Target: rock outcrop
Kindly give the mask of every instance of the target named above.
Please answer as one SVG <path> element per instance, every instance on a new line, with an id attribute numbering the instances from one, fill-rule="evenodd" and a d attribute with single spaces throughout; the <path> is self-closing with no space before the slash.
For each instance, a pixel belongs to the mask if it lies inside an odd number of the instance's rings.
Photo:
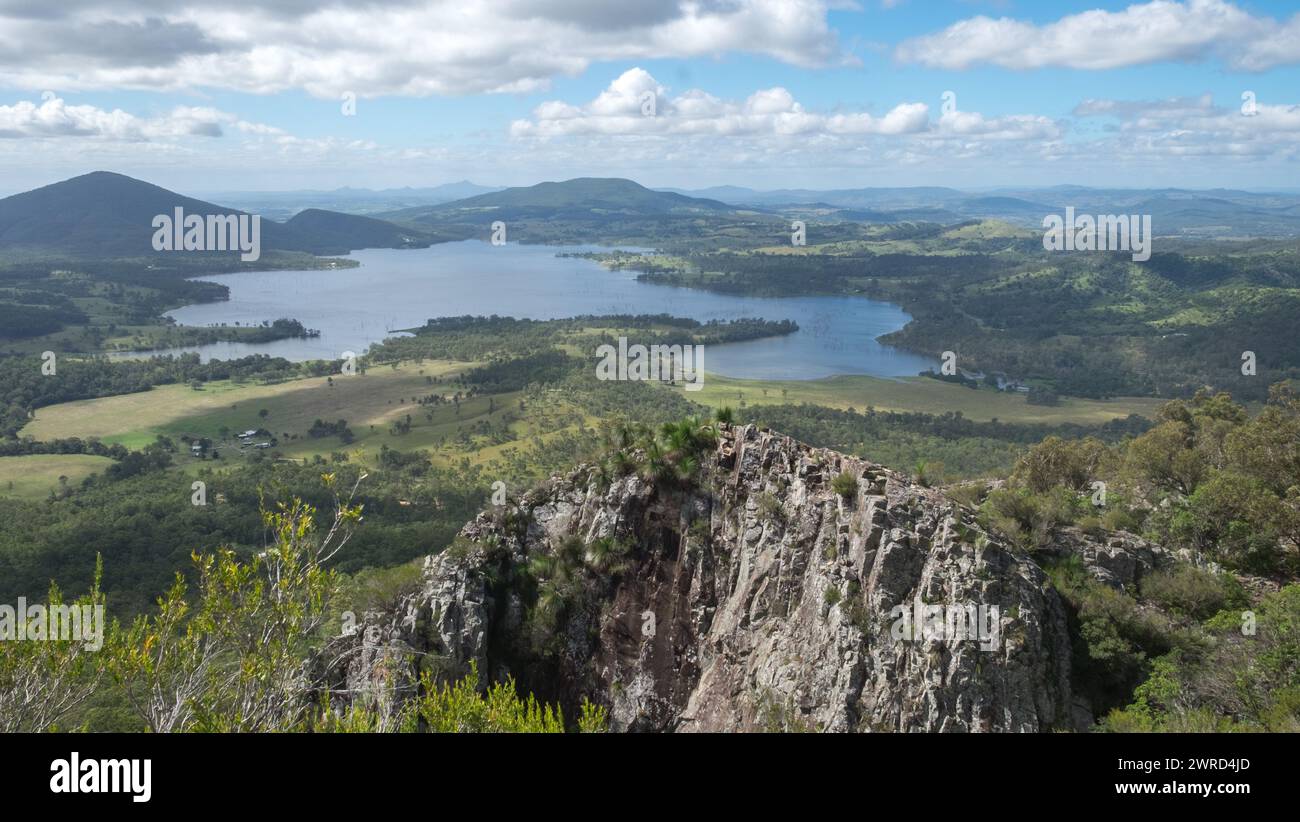
<path id="1" fill-rule="evenodd" d="M 1091 720 L 1070 692 L 1070 646 L 1065 605 L 1040 566 L 979 529 L 970 510 L 885 468 L 750 426 L 723 426 L 715 449 L 703 457 L 692 481 L 652 480 L 634 472 L 610 477 L 589 466 L 535 488 L 507 507 L 478 515 L 449 550 L 426 560 L 422 585 L 392 612 L 367 614 L 356 632 L 331 647 L 333 689 L 390 710 L 414 689 L 421 669 L 445 677 L 461 675 L 472 661 L 488 679 L 513 674 L 521 687 L 562 705 L 568 717 L 581 697 L 605 705 L 616 730 L 655 731 L 757 730 L 1034 732 L 1081 728 Z M 1159 563 L 1158 547 L 1095 540 L 1076 531 L 1054 551 L 1077 553 L 1098 579 L 1123 586 Z M 537 558 L 547 559 L 558 581 L 539 605 Z"/>

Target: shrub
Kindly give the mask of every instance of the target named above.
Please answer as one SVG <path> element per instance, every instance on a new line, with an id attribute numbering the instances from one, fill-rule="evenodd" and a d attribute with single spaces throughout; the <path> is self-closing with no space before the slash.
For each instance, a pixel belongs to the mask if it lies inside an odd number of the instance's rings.
<path id="1" fill-rule="evenodd" d="M 1046 545 L 1055 527 L 1075 521 L 1081 501 L 1071 490 L 1058 487 L 1046 493 L 1036 494 L 1025 488 L 1002 488 L 990 492 L 981 510 L 982 525 L 1003 534 L 1023 550 L 1032 550 Z"/>
<path id="2" fill-rule="evenodd" d="M 1226 579 L 1210 572 L 1187 564 L 1181 564 L 1171 570 L 1157 572 L 1147 576 L 1141 583 L 1141 594 L 1167 610 L 1179 615 L 1200 621 L 1209 618 L 1228 605 L 1232 592 Z M 1238 604 L 1242 604 L 1239 584 L 1236 588 Z"/>
<path id="3" fill-rule="evenodd" d="M 418 590 L 422 579 L 423 559 L 418 558 L 391 568 L 366 568 L 346 578 L 343 582 L 340 594 L 340 608 L 359 614 L 369 610 L 393 609 L 403 597 Z"/>
<path id="4" fill-rule="evenodd" d="M 559 708 L 540 703 L 531 694 L 525 699 L 518 695 L 513 677 L 491 685 L 483 694 L 478 691 L 479 676 L 476 664 L 471 662 L 470 672 L 456 684 L 436 687 L 427 671 L 421 675 L 422 692 L 414 710 L 428 729 L 437 733 L 564 733 L 564 720 Z M 582 732 L 604 731 L 607 723 L 606 710 L 583 699 L 578 726 Z"/>
<path id="5" fill-rule="evenodd" d="M 1072 667 L 1077 689 L 1091 700 L 1093 707 L 1103 711 L 1122 706 L 1130 701 L 1134 690 L 1148 675 L 1152 659 L 1168 654 L 1181 640 L 1167 619 L 1158 613 L 1142 609 L 1132 597 L 1093 580 L 1076 556 L 1047 568 L 1048 573 L 1070 607 L 1073 654 Z"/>
<path id="6" fill-rule="evenodd" d="M 1101 519 L 1104 528 L 1109 531 L 1123 531 L 1136 532 L 1142 527 L 1143 519 L 1141 515 L 1122 505 L 1108 505 Z"/>
<path id="7" fill-rule="evenodd" d="M 956 485 L 946 489 L 948 496 L 958 502 L 971 507 L 977 507 L 983 502 L 986 488 L 983 483 L 975 482 Z"/>
<path id="8" fill-rule="evenodd" d="M 1059 486 L 1078 491 L 1088 486 L 1097 476 L 1098 470 L 1107 455 L 1106 445 L 1094 438 L 1079 440 L 1065 440 L 1051 435 L 1032 448 L 1018 461 L 1013 476 L 1017 481 L 1022 482 L 1032 491 L 1042 493 Z"/>
<path id="9" fill-rule="evenodd" d="M 1087 516 L 1077 520 L 1077 526 L 1085 533 L 1091 536 L 1100 538 L 1104 536 L 1105 530 L 1103 522 L 1101 518 L 1094 516 Z"/>
<path id="10" fill-rule="evenodd" d="M 858 487 L 858 480 L 854 475 L 849 472 L 842 472 L 835 477 L 832 481 L 832 490 L 837 494 L 847 500 L 853 498 L 856 494 Z"/>
<path id="11" fill-rule="evenodd" d="M 772 493 L 768 492 L 764 492 L 757 498 L 757 506 L 758 512 L 762 517 L 778 522 L 784 522 L 784 511 L 780 503 Z"/>

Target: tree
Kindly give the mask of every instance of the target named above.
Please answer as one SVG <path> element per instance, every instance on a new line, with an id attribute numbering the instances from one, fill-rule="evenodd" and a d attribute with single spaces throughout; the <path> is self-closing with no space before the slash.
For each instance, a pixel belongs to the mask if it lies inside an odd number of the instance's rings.
<path id="1" fill-rule="evenodd" d="M 1022 482 L 1036 493 L 1043 493 L 1059 485 L 1074 491 L 1081 491 L 1099 476 L 1100 469 L 1108 454 L 1105 444 L 1092 437 L 1081 440 L 1065 440 L 1051 435 L 1034 447 L 1018 461 L 1012 477 L 1015 481 Z"/>
<path id="2" fill-rule="evenodd" d="M 159 601 L 157 615 L 138 617 L 110 655 L 111 670 L 136 712 L 153 732 L 194 730 L 230 732 L 294 730 L 302 726 L 305 701 L 315 688 L 307 651 L 326 618 L 330 601 L 340 585 L 338 574 L 324 566 L 345 546 L 362 511 L 350 502 L 356 491 L 355 483 L 346 501 L 335 495 L 335 513 L 331 527 L 321 538 L 314 537 L 316 509 L 298 499 L 263 512 L 263 521 L 274 542 L 250 561 L 242 561 L 227 548 L 209 555 L 192 555 L 199 579 L 192 598 L 182 575 Z M 334 474 L 322 475 L 327 488 L 334 488 Z"/>
<path id="3" fill-rule="evenodd" d="M 49 730 L 72 711 L 82 706 L 96 691 L 106 675 L 108 656 L 102 645 L 107 641 L 103 633 L 95 639 L 87 640 L 85 621 L 79 621 L 83 633 L 81 637 L 47 637 L 41 640 L 19 637 L 0 636 L 0 733 L 41 732 Z M 88 594 L 71 603 L 70 608 L 92 614 L 98 609 L 99 631 L 105 630 L 102 620 L 105 600 L 100 588 L 103 567 L 102 558 L 97 556 L 94 581 Z M 52 584 L 45 609 L 47 614 L 61 612 L 66 604 L 58 588 Z"/>
<path id="4" fill-rule="evenodd" d="M 540 703 L 531 694 L 525 699 L 518 696 L 513 676 L 492 685 L 480 694 L 478 666 L 471 661 L 470 672 L 454 685 L 436 686 L 429 671 L 423 671 L 421 679 L 422 696 L 415 702 L 415 711 L 424 727 L 434 733 L 563 733 L 565 729 L 563 716 L 559 708 Z M 607 728 L 606 710 L 583 699 L 578 725 L 581 732 L 601 732 Z"/>

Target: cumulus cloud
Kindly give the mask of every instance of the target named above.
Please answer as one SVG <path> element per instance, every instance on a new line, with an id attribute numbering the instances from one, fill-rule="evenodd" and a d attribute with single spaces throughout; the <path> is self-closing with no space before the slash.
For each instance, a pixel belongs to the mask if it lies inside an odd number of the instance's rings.
<path id="1" fill-rule="evenodd" d="M 1230 181 L 1237 171 L 1272 185 L 1300 160 L 1300 106 L 1277 99 L 1215 100 L 1209 94 L 1153 100 L 1097 98 L 1080 101 L 1069 115 L 1056 119 L 1033 113 L 995 114 L 953 108 L 951 99 L 889 101 L 870 113 L 811 107 L 780 85 L 727 97 L 698 88 L 674 90 L 640 67 L 616 75 L 606 88 L 586 100 L 548 100 L 506 128 L 474 134 L 473 139 L 391 143 L 333 137 L 304 137 L 209 106 L 191 105 L 131 111 L 70 103 L 55 95 L 0 105 L 0 163 L 14 174 L 26 174 L 36 185 L 58 174 L 35 175 L 32 168 L 115 168 L 151 179 L 150 169 L 200 169 L 223 180 L 298 173 L 308 187 L 313 174 L 337 182 L 342 172 L 350 184 L 374 185 L 376 178 L 407 185 L 414 175 L 437 181 L 471 175 L 478 181 L 509 183 L 568 176 L 626 176 L 650 183 L 724 179 L 745 184 L 826 187 L 853 184 L 1002 184 L 1015 179 L 1092 181 L 1120 177 L 1140 186 L 1158 178 L 1173 184 L 1184 182 L 1191 157 L 1199 174 L 1208 168 Z"/>
<path id="2" fill-rule="evenodd" d="M 212 109 L 179 107 L 166 117 L 143 119 L 119 109 L 110 111 L 89 105 L 69 105 L 62 99 L 47 93 L 41 102 L 20 101 L 12 105 L 0 105 L 0 138 L 96 138 L 114 141 L 145 141 L 155 137 L 222 136 L 221 124 L 237 122 L 235 118 Z"/>
<path id="3" fill-rule="evenodd" d="M 90 105 L 72 105 L 51 93 L 46 93 L 40 102 L 19 101 L 11 105 L 0 105 L 0 139 L 44 139 L 77 138 L 111 142 L 142 142 L 196 137 L 205 138 L 223 137 L 226 127 L 244 135 L 272 138 L 282 143 L 298 139 L 273 126 L 246 121 L 232 114 L 209 107 L 177 106 L 163 116 L 140 117 L 120 109 L 106 110 Z"/>
<path id="4" fill-rule="evenodd" d="M 1080 102 L 1067 117 L 1054 118 L 1032 113 L 995 115 L 914 101 L 902 101 L 881 113 L 824 112 L 808 108 L 783 87 L 765 88 L 742 98 L 724 99 L 697 88 L 675 93 L 642 68 L 627 71 L 587 102 L 551 100 L 536 107 L 530 117 L 513 122 L 509 131 L 522 153 L 547 166 L 574 168 L 615 157 L 635 177 L 635 168 L 720 168 L 788 175 L 806 169 L 856 171 L 869 169 L 893 175 L 908 167 L 932 174 L 942 169 L 980 169 L 990 180 L 1034 166 L 1037 179 L 1088 181 L 1102 175 L 1129 175 L 1134 186 L 1159 176 L 1176 181 L 1187 158 L 1222 160 L 1215 170 L 1283 167 L 1300 159 L 1300 105 L 1268 99 L 1217 102 L 1209 95 L 1152 100 L 1090 99 Z M 642 109 L 648 93 L 654 102 L 652 115 Z"/>
<path id="5" fill-rule="evenodd" d="M 1135 100 L 1087 99 L 1076 106 L 1073 113 L 1081 117 L 1112 117 L 1118 119 L 1125 129 L 1146 131 L 1164 129 L 1194 132 L 1209 138 L 1228 132 L 1261 134 L 1300 132 L 1300 106 L 1286 103 L 1273 103 L 1257 99 L 1253 93 L 1246 92 L 1240 105 L 1218 105 L 1210 94 L 1186 98 L 1169 98 L 1161 100 Z"/>
<path id="6" fill-rule="evenodd" d="M 1217 106 L 1210 94 L 1197 97 L 1142 101 L 1121 101 L 1106 99 L 1088 99 L 1076 106 L 1074 113 L 1079 117 L 1112 118 L 1122 136 L 1108 144 L 1117 156 L 1146 156 L 1154 158 L 1210 157 L 1214 156 L 1295 159 L 1300 153 L 1300 105 L 1262 101 L 1249 97 L 1238 105 Z"/>
<path id="7" fill-rule="evenodd" d="M 158 0 L 70 0 L 56 4 L 18 0 L 0 5 L 0 86 L 72 89 L 139 88 L 168 90 L 218 88 L 265 94 L 300 88 L 316 96 L 455 95 L 489 92 L 524 92 L 545 88 L 554 76 L 578 74 L 594 61 L 712 56 L 733 52 L 762 55 L 805 67 L 847 61 L 827 20 L 828 0 L 648 0 L 636 3 L 611 3 L 604 0 L 376 0 L 365 3 L 241 0 L 214 5 L 193 0 L 165 3 Z"/>
<path id="8" fill-rule="evenodd" d="M 775 87 L 756 91 L 743 100 L 723 100 L 696 88 L 672 97 L 666 88 L 643 68 L 633 68 L 623 73 L 592 101 L 581 105 L 551 100 L 536 107 L 531 118 L 512 122 L 510 134 L 517 139 L 547 139 L 583 135 L 669 137 L 793 138 L 798 137 L 851 138 L 865 136 L 897 137 L 923 135 L 937 139 L 954 138 L 1002 140 L 1019 139 L 1053 139 L 1061 135 L 1059 126 L 1048 118 L 1028 114 L 989 118 L 974 112 L 950 111 L 931 123 L 928 104 L 902 101 L 881 116 L 868 113 L 822 113 L 807 110 L 785 87 Z"/>
<path id="9" fill-rule="evenodd" d="M 937 131 L 941 134 L 956 137 L 975 137 L 990 140 L 1054 140 L 1062 136 L 1064 129 L 1055 121 L 1042 115 L 1012 115 L 988 118 L 980 113 L 954 110 L 942 114 L 937 124 Z"/>
<path id="10" fill-rule="evenodd" d="M 1254 71 L 1300 62 L 1300 13 L 1283 22 L 1250 13 L 1226 0 L 1154 0 L 1117 11 L 1093 10 L 1071 15 L 1042 26 L 1007 17 L 995 19 L 983 15 L 957 22 L 942 31 L 903 42 L 894 50 L 897 60 L 945 69 L 964 69 L 983 63 L 1014 69 L 1065 67 L 1080 69 L 1108 69 L 1161 62 L 1187 62 L 1218 58 L 1235 70 Z"/>

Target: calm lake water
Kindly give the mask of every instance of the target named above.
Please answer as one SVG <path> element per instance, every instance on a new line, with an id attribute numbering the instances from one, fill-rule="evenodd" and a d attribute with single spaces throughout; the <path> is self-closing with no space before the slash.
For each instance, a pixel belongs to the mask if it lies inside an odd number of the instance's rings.
<path id="1" fill-rule="evenodd" d="M 201 278 L 229 286 L 230 301 L 186 306 L 169 314 L 180 324 L 198 326 L 226 323 L 254 324 L 282 317 L 294 318 L 321 332 L 320 338 L 283 340 L 267 344 L 221 343 L 151 353 L 199 352 L 203 359 L 227 359 L 259 353 L 295 360 L 338 359 L 345 350 L 359 353 L 399 329 L 417 327 L 434 317 L 493 314 L 534 319 L 553 319 L 585 314 L 667 314 L 705 321 L 742 318 L 791 319 L 801 330 L 788 336 L 708 347 L 703 360 L 706 372 L 741 378 L 812 379 L 841 374 L 864 374 L 886 377 L 911 376 L 936 364 L 933 360 L 878 344 L 875 337 L 903 327 L 911 318 L 897 306 L 860 297 L 757 298 L 733 296 L 638 282 L 634 271 L 608 271 L 590 260 L 556 257 L 557 253 L 600 249 L 510 244 L 496 247 L 476 240 L 412 250 L 374 249 L 352 253 L 360 268 L 334 270 L 245 272 Z"/>

